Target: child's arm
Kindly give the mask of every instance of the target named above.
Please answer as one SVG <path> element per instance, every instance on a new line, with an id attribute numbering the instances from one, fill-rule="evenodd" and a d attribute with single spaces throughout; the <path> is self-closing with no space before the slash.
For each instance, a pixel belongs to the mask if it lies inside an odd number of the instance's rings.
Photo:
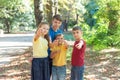
<path id="1" fill-rule="evenodd" d="M 56 56 L 57 52 L 58 51 L 55 51 L 51 52 L 50 58 L 52 58 L 52 59 Z"/>
<path id="2" fill-rule="evenodd" d="M 76 48 L 81 49 L 84 43 L 83 40 L 80 40 L 80 42 L 74 46 L 76 46 Z"/>
<path id="3" fill-rule="evenodd" d="M 39 35 L 35 34 L 34 41 L 36 41 L 39 37 Z"/>
<path id="4" fill-rule="evenodd" d="M 68 48 L 68 44 L 66 40 L 63 40 L 63 44 L 64 44 L 66 48 Z"/>
<path id="5" fill-rule="evenodd" d="M 50 46 L 51 48 L 58 45 L 58 40 L 54 40 L 54 41 L 50 43 Z"/>
<path id="6" fill-rule="evenodd" d="M 35 35 L 34 40 L 35 41 L 38 39 L 43 32 L 44 31 L 40 28 L 39 28 Z"/>

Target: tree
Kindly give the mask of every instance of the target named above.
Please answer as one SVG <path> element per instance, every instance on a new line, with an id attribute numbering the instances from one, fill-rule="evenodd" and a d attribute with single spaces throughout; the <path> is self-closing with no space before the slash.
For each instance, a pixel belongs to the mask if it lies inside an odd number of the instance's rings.
<path id="1" fill-rule="evenodd" d="M 43 4 L 42 0 L 34 0 L 34 13 L 35 15 L 36 25 L 37 27 L 42 20 L 43 18 Z"/>
<path id="2" fill-rule="evenodd" d="M 7 30 L 8 34 L 10 31 L 10 26 L 12 23 L 12 19 L 16 14 L 16 12 L 19 12 L 18 7 L 19 6 L 20 8 L 20 5 L 21 1 L 13 0 L 10 1 L 0 0 L 0 10 L 1 8 L 0 17 L 1 21 L 0 22 L 2 22 L 4 26 Z"/>
<path id="3" fill-rule="evenodd" d="M 91 0 L 85 5 L 86 13 L 84 15 L 84 19 L 86 23 L 90 26 L 90 29 L 92 29 L 92 28 L 96 23 L 96 19 L 93 17 L 96 12 L 98 11 L 99 7 L 95 1 L 96 0 Z"/>
<path id="4" fill-rule="evenodd" d="M 118 0 L 109 0 L 105 1 L 107 0 L 101 0 L 103 1 L 100 0 L 95 2 L 99 3 L 98 4 L 100 9 L 96 15 L 99 20 L 100 18 L 104 20 L 106 22 L 104 23 L 105 25 L 107 21 L 108 23 L 108 35 L 114 35 L 116 32 L 119 26 L 117 25 L 120 25 L 120 21 L 119 23 L 120 17 L 119 19 L 120 13 L 120 1 Z"/>
<path id="5" fill-rule="evenodd" d="M 3 25 L 0 25 L 5 27 L 0 27 L 9 33 L 11 32 L 14 27 L 19 28 L 21 24 L 26 26 L 24 26 L 24 27 L 28 27 L 27 26 L 28 25 L 29 26 L 35 24 L 33 23 L 34 21 L 33 17 L 32 19 L 33 14 L 31 6 L 29 6 L 33 3 L 30 3 L 30 0 L 10 0 L 8 1 L 4 0 L 0 0 L 0 10 L 1 8 L 0 15 L 0 24 L 1 24 Z M 24 24 L 22 23 L 26 23 Z M 27 25 L 24 25 L 26 24 L 27 24 Z"/>
<path id="6" fill-rule="evenodd" d="M 48 0 L 43 3 L 45 3 L 44 8 L 44 13 L 45 17 L 44 15 L 45 19 L 49 22 L 50 25 L 52 22 L 53 10 L 53 4 L 54 4 L 53 0 Z"/>

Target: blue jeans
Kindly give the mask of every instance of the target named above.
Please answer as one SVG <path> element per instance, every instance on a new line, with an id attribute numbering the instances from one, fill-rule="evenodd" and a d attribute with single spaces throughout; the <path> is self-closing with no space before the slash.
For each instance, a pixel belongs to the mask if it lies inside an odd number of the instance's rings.
<path id="1" fill-rule="evenodd" d="M 85 66 L 79 66 L 81 67 L 77 66 L 72 66 L 71 71 L 71 79 L 69 80 L 83 80 L 84 67 Z"/>
<path id="2" fill-rule="evenodd" d="M 52 80 L 65 80 L 66 74 L 66 66 L 59 66 L 61 67 L 56 66 L 52 66 Z"/>

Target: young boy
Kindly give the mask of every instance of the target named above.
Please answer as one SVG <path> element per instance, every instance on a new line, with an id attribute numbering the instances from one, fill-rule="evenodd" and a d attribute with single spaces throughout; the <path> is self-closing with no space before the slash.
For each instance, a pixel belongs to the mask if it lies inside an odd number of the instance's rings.
<path id="1" fill-rule="evenodd" d="M 53 59 L 52 70 L 52 80 L 65 80 L 66 74 L 66 54 L 68 46 L 67 42 L 64 40 L 63 34 L 57 34 L 55 40 L 52 42 L 56 45 L 53 45 L 51 49 L 52 53 L 51 51 L 51 56 L 49 56 Z"/>
<path id="2" fill-rule="evenodd" d="M 72 31 L 73 35 L 75 39 L 75 42 L 73 48 L 71 62 L 72 66 L 71 71 L 71 80 L 83 80 L 84 66 L 84 55 L 86 47 L 86 44 L 84 40 L 82 38 L 81 40 L 82 34 L 82 32 L 80 27 L 78 26 L 77 26 L 73 28 Z"/>
<path id="3" fill-rule="evenodd" d="M 52 44 L 55 39 L 56 34 L 61 33 L 63 32 L 59 29 L 61 24 L 62 24 L 62 19 L 61 15 L 57 14 L 53 16 L 52 21 L 52 25 L 50 26 L 49 33 L 50 38 L 51 42 L 50 46 L 51 45 L 55 45 L 53 44 Z M 51 50 L 50 52 L 50 48 L 49 46 L 48 53 L 49 65 L 50 73 L 50 77 L 52 73 L 51 74 L 52 70 L 52 59 L 50 58 Z"/>

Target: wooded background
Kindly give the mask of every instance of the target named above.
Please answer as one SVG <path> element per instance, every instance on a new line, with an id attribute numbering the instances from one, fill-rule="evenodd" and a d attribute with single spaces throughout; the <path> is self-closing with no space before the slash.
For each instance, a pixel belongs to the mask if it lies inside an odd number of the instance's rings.
<path id="1" fill-rule="evenodd" d="M 97 50 L 104 49 L 102 48 L 115 47 L 120 48 L 120 5 L 120 0 L 0 0 L 0 29 L 4 30 L 5 33 L 9 33 L 23 31 L 31 31 L 35 29 L 41 21 L 48 21 L 51 25 L 52 17 L 53 15 L 57 14 L 61 14 L 63 21 L 66 20 L 68 24 L 68 27 L 69 29 L 76 25 L 77 25 L 81 26 L 82 30 L 83 30 L 84 34 L 83 36 L 89 46 L 92 47 Z"/>

